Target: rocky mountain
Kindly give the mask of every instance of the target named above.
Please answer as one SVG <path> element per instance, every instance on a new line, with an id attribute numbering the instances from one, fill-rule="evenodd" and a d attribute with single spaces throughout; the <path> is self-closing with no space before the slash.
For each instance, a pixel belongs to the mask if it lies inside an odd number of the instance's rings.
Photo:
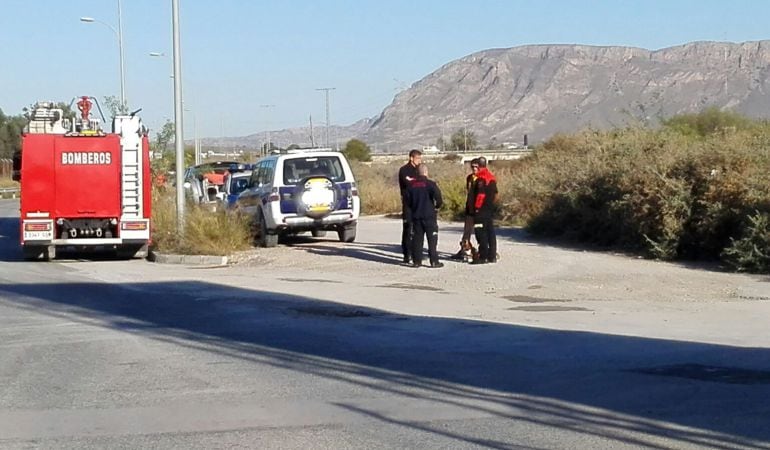
<path id="1" fill-rule="evenodd" d="M 363 135 L 368 142 L 382 142 L 392 139 L 408 147 L 423 143 L 432 145 L 442 133 L 447 136 L 464 126 L 478 134 L 480 143 L 513 141 L 520 142 L 526 133 L 533 143 L 559 132 L 568 132 L 589 126 L 599 128 L 635 123 L 654 123 L 660 118 L 687 112 L 696 112 L 708 106 L 726 108 L 755 117 L 767 117 L 770 110 L 770 41 L 739 43 L 697 42 L 655 51 L 625 47 L 601 47 L 577 45 L 538 45 L 482 51 L 449 63 L 416 83 L 396 97 Z"/>
<path id="2" fill-rule="evenodd" d="M 661 118 L 688 112 L 696 112 L 708 106 L 726 108 L 754 117 L 768 117 L 770 109 L 770 40 L 744 43 L 698 42 L 652 51 L 639 48 L 574 45 L 533 45 L 481 51 L 449 63 L 403 90 L 378 117 L 335 130 L 341 145 L 350 137 L 359 137 L 381 150 L 401 150 L 422 145 L 433 145 L 441 135 L 447 138 L 455 131 L 464 127 L 477 134 L 480 143 L 521 142 L 524 134 L 528 135 L 530 143 L 538 142 L 558 132 L 568 132 L 589 126 L 599 128 L 637 123 L 654 124 Z M 299 142 L 308 129 L 275 132 L 274 142 Z M 319 126 L 316 135 L 323 132 Z"/>

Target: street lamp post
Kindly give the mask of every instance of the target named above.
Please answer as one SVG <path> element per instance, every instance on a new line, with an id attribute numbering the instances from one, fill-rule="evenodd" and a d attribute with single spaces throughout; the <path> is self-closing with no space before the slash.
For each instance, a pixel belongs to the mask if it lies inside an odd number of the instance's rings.
<path id="1" fill-rule="evenodd" d="M 118 0 L 118 31 L 112 26 L 107 23 L 91 17 L 81 17 L 79 21 L 86 23 L 99 23 L 108 27 L 115 35 L 117 39 L 119 48 L 120 70 L 120 91 L 121 113 L 125 113 L 127 107 L 125 89 L 125 79 L 124 58 L 123 39 L 122 16 L 122 9 L 121 0 Z"/>
<path id="2" fill-rule="evenodd" d="M 179 0 L 172 0 L 172 24 L 173 46 L 173 65 L 174 87 L 174 102 L 176 166 L 177 229 L 180 233 L 184 227 L 184 206 L 185 196 L 183 184 L 184 184 L 184 154 L 183 119 L 181 63 L 181 53 L 179 19 Z"/>

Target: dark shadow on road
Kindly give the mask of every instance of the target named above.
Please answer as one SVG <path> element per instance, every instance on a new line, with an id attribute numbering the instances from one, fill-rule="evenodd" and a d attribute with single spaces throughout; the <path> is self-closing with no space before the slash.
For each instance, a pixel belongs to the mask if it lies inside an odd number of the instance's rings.
<path id="1" fill-rule="evenodd" d="M 400 245 L 390 244 L 362 243 L 363 242 L 348 243 L 341 245 L 330 244 L 315 240 L 316 241 L 300 242 L 294 241 L 290 245 L 316 255 L 330 255 L 347 257 L 359 260 L 394 265 L 403 265 L 403 257 Z M 449 259 L 451 253 L 439 252 L 439 258 L 443 260 Z M 424 259 L 427 260 L 427 247 L 424 252 Z"/>
<path id="2" fill-rule="evenodd" d="M 19 222 L 18 218 L 0 217 L 0 261 L 5 262 L 14 262 L 23 261 L 23 256 L 20 245 L 19 237 L 20 235 Z"/>
<path id="3" fill-rule="evenodd" d="M 195 281 L 119 284 L 86 283 L 0 284 L 0 302 L 37 313 L 111 329 L 201 351 L 313 375 L 396 396 L 405 396 L 465 409 L 492 417 L 558 428 L 636 446 L 657 447 L 661 436 L 678 445 L 718 448 L 757 447 L 770 448 L 770 427 L 765 426 L 770 409 L 770 383 L 762 382 L 770 369 L 770 350 L 582 332 L 564 331 L 467 320 L 398 315 L 375 309 L 265 291 L 248 290 Z M 674 369 L 682 365 L 759 374 L 749 383 L 684 376 Z M 400 423 L 404 426 L 456 439 L 459 445 L 475 444 L 508 449 L 510 445 L 437 429 L 426 423 Z M 398 422 L 380 412 L 360 410 L 362 415 L 391 423 Z"/>
<path id="4" fill-rule="evenodd" d="M 612 247 L 580 243 L 563 238 L 553 237 L 540 237 L 531 234 L 521 227 L 503 226 L 496 226 L 498 240 L 506 240 L 517 243 L 545 247 L 550 247 L 579 252 L 616 255 L 634 259 L 639 258 L 639 254 Z M 700 261 L 679 260 L 665 262 L 682 268 L 720 273 L 733 273 L 728 267 L 718 261 L 704 260 Z M 445 225 L 442 230 L 449 231 L 461 234 L 463 230 L 462 224 Z M 768 282 L 769 277 L 755 274 L 753 276 Z"/>

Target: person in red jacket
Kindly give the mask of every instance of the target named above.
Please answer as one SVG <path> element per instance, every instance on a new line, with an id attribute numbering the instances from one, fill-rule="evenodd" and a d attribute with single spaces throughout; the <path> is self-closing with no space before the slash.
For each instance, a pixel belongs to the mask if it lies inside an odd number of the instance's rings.
<path id="1" fill-rule="evenodd" d="M 461 261 L 465 259 L 466 255 L 466 249 L 473 249 L 470 241 L 474 226 L 474 218 L 475 210 L 474 206 L 475 196 L 474 188 L 479 168 L 479 158 L 473 158 L 470 162 L 471 173 L 466 176 L 466 193 L 467 195 L 464 214 L 465 215 L 463 233 L 460 243 L 460 248 L 458 252 L 450 258 Z"/>
<path id="2" fill-rule="evenodd" d="M 488 170 L 486 158 L 481 157 L 479 160 L 479 168 L 474 186 L 475 197 L 474 204 L 474 228 L 475 234 L 479 247 L 479 258 L 472 263 L 476 264 L 493 263 L 497 261 L 497 248 L 496 235 L 493 221 L 493 217 L 495 206 L 495 202 L 498 192 L 496 180 L 493 174 Z"/>

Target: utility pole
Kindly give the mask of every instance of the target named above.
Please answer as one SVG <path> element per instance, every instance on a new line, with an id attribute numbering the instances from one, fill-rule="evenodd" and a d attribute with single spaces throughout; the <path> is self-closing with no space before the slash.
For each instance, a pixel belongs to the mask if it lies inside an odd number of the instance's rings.
<path id="1" fill-rule="evenodd" d="M 266 135 L 267 141 L 264 150 L 264 154 L 267 155 L 269 154 L 271 150 L 270 136 L 270 132 L 269 111 L 268 114 L 268 120 L 266 120 Z M 276 106 L 273 104 L 262 104 L 264 105 L 260 105 L 260 107 L 265 108 L 273 108 Z"/>
<path id="2" fill-rule="evenodd" d="M 325 91 L 326 109 L 326 124 L 325 143 L 325 147 L 330 147 L 330 116 L 329 95 L 329 91 L 337 89 L 333 87 L 329 88 L 317 88 L 316 91 Z"/>
<path id="3" fill-rule="evenodd" d="M 123 109 L 122 114 L 127 114 L 128 105 L 127 104 L 125 89 L 125 69 L 123 43 L 122 11 L 121 0 L 118 0 L 118 23 L 119 41 L 120 61 L 121 83 L 121 108 Z"/>
<path id="4" fill-rule="evenodd" d="M 311 113 L 309 117 L 310 127 L 310 132 L 311 148 L 315 148 L 316 147 L 314 135 L 314 131 L 312 118 L 312 114 Z"/>
<path id="5" fill-rule="evenodd" d="M 441 134 L 442 152 L 445 152 L 446 150 L 445 135 L 445 123 L 446 119 L 444 117 L 442 120 Z"/>

